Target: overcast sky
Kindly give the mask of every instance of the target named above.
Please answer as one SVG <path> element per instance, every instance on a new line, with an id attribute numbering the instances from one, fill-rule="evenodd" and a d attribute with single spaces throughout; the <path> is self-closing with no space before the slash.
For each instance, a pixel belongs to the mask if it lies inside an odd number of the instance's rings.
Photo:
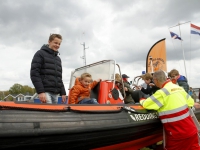
<path id="1" fill-rule="evenodd" d="M 187 76 L 190 86 L 195 87 L 200 87 L 200 67 L 199 63 L 200 57 L 200 36 L 196 35 L 190 35 L 190 23 L 185 22 L 192 21 L 190 22 L 200 27 L 200 0 L 145 0 L 39 0 L 0 0 L 0 63 L 0 90 L 8 90 L 16 83 L 33 87 L 30 77 L 30 69 L 32 58 L 36 51 L 40 49 L 42 45 L 47 43 L 50 33 L 60 33 L 63 37 L 63 41 L 59 50 L 62 61 L 63 69 L 63 80 L 67 91 L 71 71 L 79 67 L 83 66 L 83 59 L 79 58 L 83 55 L 83 45 L 80 44 L 85 42 L 86 47 L 90 47 L 86 51 L 86 63 L 89 64 L 102 60 L 113 59 L 120 65 L 122 73 L 129 75 L 131 80 L 145 70 L 146 64 L 146 55 L 153 44 L 166 37 L 167 64 L 167 70 L 175 69 L 179 70 L 180 74 Z M 178 23 L 186 23 L 181 26 L 180 25 L 182 40 L 182 48 L 180 40 L 172 40 L 168 28 L 178 24 Z M 178 26 L 170 29 L 172 31 L 180 35 Z M 186 72 L 184 68 L 183 49 L 185 54 Z"/>

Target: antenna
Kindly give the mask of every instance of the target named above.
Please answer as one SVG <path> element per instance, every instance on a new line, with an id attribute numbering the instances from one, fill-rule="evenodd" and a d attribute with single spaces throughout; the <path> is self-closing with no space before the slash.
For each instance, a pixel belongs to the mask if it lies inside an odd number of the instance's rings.
<path id="1" fill-rule="evenodd" d="M 83 45 L 83 56 L 81 58 L 83 59 L 83 63 L 86 67 L 86 54 L 85 49 L 88 49 L 90 47 L 85 48 L 85 42 L 82 42 L 84 43 L 80 45 Z"/>
<path id="2" fill-rule="evenodd" d="M 187 75 L 185 61 L 185 55 L 184 50 L 182 44 L 182 39 L 181 41 L 181 46 L 183 53 L 184 64 L 186 79 L 187 77 Z M 181 34 L 180 25 L 185 24 L 190 22 L 192 21 L 188 21 L 183 23 L 178 23 L 177 25 L 170 27 L 169 28 L 169 29 L 174 27 L 179 26 L 180 38 L 181 36 Z"/>

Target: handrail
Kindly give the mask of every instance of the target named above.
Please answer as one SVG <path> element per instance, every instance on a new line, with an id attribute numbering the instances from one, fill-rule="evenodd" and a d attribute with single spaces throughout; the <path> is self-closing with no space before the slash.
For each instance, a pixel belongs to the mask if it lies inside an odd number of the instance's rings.
<path id="1" fill-rule="evenodd" d="M 30 101 L 34 101 L 34 99 L 39 95 L 36 93 L 31 97 Z"/>
<path id="2" fill-rule="evenodd" d="M 124 96 L 124 100 L 126 96 L 126 95 L 123 82 L 122 78 L 121 77 L 122 88 Z M 117 63 L 116 65 L 118 66 L 119 70 L 120 76 L 123 76 L 121 74 L 121 70 L 119 65 Z M 114 82 L 115 84 L 115 80 L 114 78 Z M 114 85 L 114 84 L 113 83 L 113 85 Z"/>

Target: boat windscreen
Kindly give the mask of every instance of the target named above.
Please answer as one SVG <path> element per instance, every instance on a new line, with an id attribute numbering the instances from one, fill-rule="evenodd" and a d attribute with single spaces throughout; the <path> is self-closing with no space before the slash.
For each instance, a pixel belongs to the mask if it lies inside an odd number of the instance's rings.
<path id="1" fill-rule="evenodd" d="M 93 76 L 92 77 L 93 80 L 102 79 L 102 81 L 107 80 L 114 80 L 115 68 L 116 64 L 114 60 L 106 60 L 102 61 L 95 63 L 79 68 L 76 69 L 72 72 L 69 86 L 69 89 L 71 89 L 71 88 L 74 84 L 76 78 L 81 76 L 81 74 L 85 73 L 89 73 Z"/>

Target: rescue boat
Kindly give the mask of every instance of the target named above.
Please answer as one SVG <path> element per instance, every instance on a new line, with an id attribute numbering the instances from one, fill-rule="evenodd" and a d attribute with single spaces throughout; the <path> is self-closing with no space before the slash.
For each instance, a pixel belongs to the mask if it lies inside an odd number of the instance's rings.
<path id="1" fill-rule="evenodd" d="M 0 102 L 0 150 L 13 149 L 27 150 L 50 149 L 69 149 L 67 150 L 76 149 L 108 150 L 113 149 L 138 149 L 155 143 L 162 140 L 162 125 L 158 117 L 157 112 L 144 109 L 141 105 L 136 102 L 136 104 L 124 104 L 123 99 L 123 95 L 120 93 L 118 88 L 115 84 L 115 76 L 117 66 L 120 74 L 121 74 L 119 65 L 113 60 L 106 60 L 75 69 L 71 74 L 71 78 L 69 86 L 69 97 L 70 95 L 70 89 L 74 84 L 75 79 L 85 72 L 92 74 L 93 80 L 100 78 L 103 80 L 91 91 L 91 96 L 98 100 L 99 104 L 81 104 L 83 105 L 75 104 L 42 104 L 27 102 Z M 200 119 L 200 110 L 196 110 L 195 114 L 198 119 Z"/>
<path id="2" fill-rule="evenodd" d="M 62 148 L 71 149 L 108 149 L 116 147 L 120 149 L 136 146 L 139 148 L 149 145 L 162 139 L 162 126 L 159 120 L 156 112 L 148 112 L 138 105 L 119 105 L 111 104 L 89 105 L 67 105 L 35 104 L 27 103 L 1 102 L 0 104 L 0 149 L 13 149 L 19 148 L 20 150 L 25 149 L 64 149 Z M 159 134 L 161 138 L 157 138 Z"/>

